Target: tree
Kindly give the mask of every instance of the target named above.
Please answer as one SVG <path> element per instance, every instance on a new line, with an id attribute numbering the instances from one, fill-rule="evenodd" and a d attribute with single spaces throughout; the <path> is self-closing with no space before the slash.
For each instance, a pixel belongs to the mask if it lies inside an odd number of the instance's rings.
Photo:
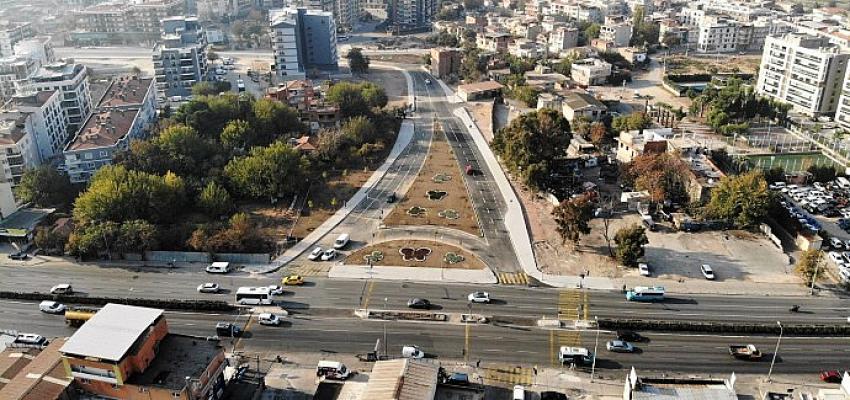
<path id="1" fill-rule="evenodd" d="M 486 71 L 487 65 L 486 58 L 482 57 L 480 50 L 474 47 L 464 49 L 463 59 L 461 65 L 461 75 L 466 83 L 470 83 L 480 81 L 482 74 Z"/>
<path id="2" fill-rule="evenodd" d="M 612 122 L 612 129 L 616 132 L 639 130 L 649 128 L 652 124 L 652 118 L 646 114 L 641 112 L 637 112 L 627 115 L 615 117 Z"/>
<path id="3" fill-rule="evenodd" d="M 207 53 L 207 60 L 211 61 L 209 62 L 214 62 L 220 58 L 217 52 L 213 51 L 214 50 L 209 50 Z"/>
<path id="4" fill-rule="evenodd" d="M 370 61 L 368 57 L 364 56 L 362 53 L 362 49 L 354 47 L 350 49 L 346 56 L 348 60 L 348 64 L 350 69 L 352 73 L 360 74 L 364 74 L 368 73 Z"/>
<path id="5" fill-rule="evenodd" d="M 303 185 L 308 164 L 298 151 L 282 141 L 278 141 L 267 147 L 256 147 L 252 149 L 249 155 L 232 159 L 225 167 L 224 172 L 236 193 L 242 198 L 268 198 L 274 200 L 296 193 Z"/>
<path id="6" fill-rule="evenodd" d="M 248 122 L 236 119 L 229 122 L 224 128 L 221 134 L 220 139 L 221 143 L 227 148 L 233 150 L 239 149 L 244 150 L 248 148 L 255 142 L 254 137 L 254 132 L 252 131 Z"/>
<path id="7" fill-rule="evenodd" d="M 785 182 L 786 178 L 784 169 L 780 166 L 772 168 L 768 170 L 763 170 L 765 180 L 769 183 L 778 182 Z"/>
<path id="8" fill-rule="evenodd" d="M 232 198 L 226 189 L 222 186 L 211 180 L 204 188 L 199 195 L 197 201 L 197 206 L 206 214 L 211 217 L 217 217 L 229 213 L 233 207 Z"/>
<path id="9" fill-rule="evenodd" d="M 573 59 L 568 57 L 560 60 L 556 63 L 552 65 L 553 71 L 559 73 L 568 77 L 571 76 L 571 70 Z"/>
<path id="10" fill-rule="evenodd" d="M 192 95 L 196 97 L 205 96 L 215 96 L 221 93 L 230 91 L 231 87 L 231 83 L 227 81 L 218 81 L 212 82 L 202 81 L 192 86 Z"/>
<path id="11" fill-rule="evenodd" d="M 532 86 L 523 85 L 515 88 L 511 90 L 513 97 L 522 102 L 529 107 L 536 107 L 538 98 L 540 91 Z"/>
<path id="12" fill-rule="evenodd" d="M 543 178 L 549 175 L 549 164 L 555 159 L 566 155 L 566 150 L 572 137 L 569 123 L 559 111 L 547 109 L 532 111 L 515 119 L 507 126 L 498 131 L 491 145 L 495 151 L 504 161 L 511 172 L 519 175 L 525 183 L 533 188 L 540 188 L 543 184 Z"/>
<path id="13" fill-rule="evenodd" d="M 819 264 L 823 261 L 822 258 L 823 253 L 819 250 L 814 249 L 810 249 L 802 252 L 800 257 L 795 267 L 795 271 L 804 279 L 807 286 L 811 285 L 814 278 L 815 271 L 819 268 Z"/>
<path id="14" fill-rule="evenodd" d="M 596 23 L 591 23 L 588 27 L 584 29 L 584 35 L 587 41 L 589 41 L 593 39 L 599 38 L 601 28 L 600 24 Z"/>
<path id="15" fill-rule="evenodd" d="M 21 203 L 32 203 L 32 205 L 39 207 L 49 207 L 56 206 L 63 208 L 70 205 L 77 193 L 66 174 L 60 172 L 48 164 L 44 164 L 35 168 L 25 170 L 20 182 L 15 189 L 15 194 Z"/>
<path id="16" fill-rule="evenodd" d="M 120 225 L 115 242 L 112 246 L 112 250 L 123 253 L 141 253 L 156 248 L 158 243 L 156 227 L 147 221 L 143 220 L 133 220 L 127 221 Z"/>
<path id="17" fill-rule="evenodd" d="M 652 200 L 656 202 L 662 202 L 666 200 L 683 203 L 687 200 L 687 195 L 684 189 L 688 167 L 677 155 L 666 153 L 647 153 L 637 156 L 629 163 L 624 166 L 622 175 L 623 183 L 638 190 L 644 190 L 648 192 Z"/>
<path id="18" fill-rule="evenodd" d="M 608 131 L 604 123 L 600 122 L 595 122 L 590 125 L 589 136 L 590 140 L 595 146 L 600 147 L 608 142 L 609 136 Z"/>
<path id="19" fill-rule="evenodd" d="M 806 171 L 811 174 L 812 181 L 817 182 L 825 183 L 834 180 L 836 176 L 836 171 L 834 167 L 830 165 L 811 165 Z"/>
<path id="20" fill-rule="evenodd" d="M 658 43 L 659 39 L 659 26 L 651 21 L 647 21 L 645 17 L 645 10 L 643 6 L 639 6 L 634 9 L 632 24 L 633 28 L 633 34 L 630 43 L 633 46 L 643 46 Z"/>
<path id="21" fill-rule="evenodd" d="M 297 111 L 282 103 L 271 99 L 259 99 L 252 103 L 251 115 L 252 113 L 251 123 L 254 133 L 255 140 L 250 144 L 255 145 L 267 145 L 281 137 L 288 138 L 297 136 L 306 131 L 306 127 L 301 122 Z"/>
<path id="22" fill-rule="evenodd" d="M 202 226 L 195 230 L 187 242 L 188 247 L 198 251 L 213 252 L 266 252 L 270 250 L 271 245 L 258 227 L 252 222 L 247 214 L 239 213 L 232 216 L 225 226 L 219 224 Z"/>
<path id="23" fill-rule="evenodd" d="M 484 3 L 483 4 L 483 0 L 463 0 L 462 3 L 465 10 L 476 10 L 482 7 Z"/>
<path id="24" fill-rule="evenodd" d="M 344 117 L 348 118 L 356 116 L 367 115 L 370 113 L 370 108 L 378 107 L 379 108 L 386 106 L 388 99 L 384 89 L 372 83 L 366 83 L 338 82 L 329 88 L 326 96 L 328 101 L 340 107 L 340 111 Z"/>
<path id="25" fill-rule="evenodd" d="M 615 257 L 620 264 L 631 267 L 635 267 L 640 259 L 644 255 L 645 251 L 644 247 L 648 242 L 644 228 L 638 225 L 635 224 L 618 230 L 614 237 L 614 241 L 616 245 L 615 253 Z"/>
<path id="26" fill-rule="evenodd" d="M 589 221 L 592 217 L 592 212 L 593 206 L 587 196 L 582 195 L 571 199 L 564 200 L 553 210 L 552 214 L 557 225 L 557 230 L 563 242 L 571 241 L 576 245 L 579 243 L 580 235 L 585 235 L 590 233 Z"/>
<path id="27" fill-rule="evenodd" d="M 757 170 L 736 176 L 727 176 L 721 179 L 717 186 L 711 191 L 711 198 L 706 208 L 707 216 L 728 221 L 739 227 L 752 227 L 759 223 L 767 214 L 773 200 L 773 195 L 770 191 L 761 171 Z"/>
<path id="28" fill-rule="evenodd" d="M 36 227 L 36 233 L 34 239 L 34 245 L 49 255 L 62 255 L 69 238 L 68 234 L 63 234 L 59 232 L 55 232 L 51 227 L 43 226 Z"/>

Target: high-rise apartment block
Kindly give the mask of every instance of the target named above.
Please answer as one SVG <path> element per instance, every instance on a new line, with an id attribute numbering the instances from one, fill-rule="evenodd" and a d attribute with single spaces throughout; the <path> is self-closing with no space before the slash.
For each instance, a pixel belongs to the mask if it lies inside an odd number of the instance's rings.
<path id="1" fill-rule="evenodd" d="M 157 41 L 160 35 L 161 20 L 171 16 L 182 15 L 186 13 L 186 0 L 140 0 L 128 3 L 119 3 L 113 2 L 94 5 L 74 12 L 76 30 L 70 33 L 70 40 L 78 44 L 133 43 L 151 43 Z"/>
<path id="2" fill-rule="evenodd" d="M 794 111 L 813 117 L 834 114 L 838 107 L 842 84 L 844 80 L 850 55 L 842 52 L 838 46 L 832 44 L 825 38 L 795 33 L 777 37 L 767 37 L 763 52 L 756 89 L 760 95 L 767 96 L 791 105 Z"/>
<path id="3" fill-rule="evenodd" d="M 24 39 L 33 36 L 33 31 L 30 23 L 18 23 L 14 22 L 3 25 L 0 25 L 0 58 L 10 57 L 14 55 L 13 50 L 15 44 Z"/>
<path id="4" fill-rule="evenodd" d="M 155 45 L 152 57 L 156 79 L 157 91 L 164 96 L 188 96 L 191 92 L 191 87 L 195 84 L 208 78 L 208 65 L 206 55 L 207 42 L 202 28 L 195 17 L 180 17 L 167 18 L 162 20 L 161 41 Z"/>
<path id="5" fill-rule="evenodd" d="M 304 79 L 307 73 L 314 70 L 337 70 L 338 64 L 336 25 L 332 12 L 312 10 L 301 8 L 274 9 L 269 12 L 272 46 L 274 54 L 274 68 L 278 77 L 284 80 Z"/>
<path id="6" fill-rule="evenodd" d="M 33 92 L 52 91 L 59 90 L 61 94 L 61 105 L 65 114 L 69 132 L 76 132 L 91 112 L 92 107 L 91 92 L 88 79 L 88 71 L 85 65 L 62 62 L 58 62 L 43 66 L 29 77 L 24 93 Z"/>
<path id="7" fill-rule="evenodd" d="M 847 68 L 842 88 L 842 92 L 840 97 L 835 119 L 838 124 L 846 130 L 850 131 L 850 68 Z"/>

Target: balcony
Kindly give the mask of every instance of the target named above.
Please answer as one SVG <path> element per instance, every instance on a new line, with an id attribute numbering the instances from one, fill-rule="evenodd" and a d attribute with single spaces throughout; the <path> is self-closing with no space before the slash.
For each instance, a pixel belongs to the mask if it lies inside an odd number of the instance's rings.
<path id="1" fill-rule="evenodd" d="M 88 372 L 72 371 L 72 377 L 80 379 L 85 379 L 109 383 L 114 384 L 118 384 L 118 380 L 113 376 L 109 376 L 113 373 L 105 374 L 99 374 Z"/>

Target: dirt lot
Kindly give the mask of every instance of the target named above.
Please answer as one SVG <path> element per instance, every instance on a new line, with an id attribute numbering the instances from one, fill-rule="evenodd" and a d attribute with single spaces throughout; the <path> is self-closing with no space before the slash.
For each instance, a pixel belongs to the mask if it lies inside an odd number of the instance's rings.
<path id="1" fill-rule="evenodd" d="M 428 156 L 423 166 L 408 192 L 399 201 L 384 221 L 387 226 L 419 225 L 431 225 L 448 227 L 479 235 L 480 231 L 459 167 L 445 136 L 441 131 L 434 136 Z"/>
<path id="2" fill-rule="evenodd" d="M 370 56 L 370 60 L 374 61 L 390 63 L 411 64 L 422 64 L 424 61 L 422 55 L 412 54 L 391 54 L 393 55 L 388 55 Z"/>
<path id="3" fill-rule="evenodd" d="M 345 263 L 352 265 L 364 265 L 368 263 L 364 257 L 368 255 L 373 255 L 373 265 L 419 267 L 463 269 L 485 269 L 484 263 L 474 255 L 454 246 L 433 241 L 415 240 L 395 240 L 364 247 L 354 252 L 346 258 Z M 463 258 L 454 258 L 455 262 L 450 264 L 446 259 L 448 252 Z M 424 256 L 424 261 L 413 260 L 416 256 L 411 252 L 415 250 L 421 250 L 420 256 Z M 399 250 L 407 248 L 411 258 L 406 261 Z M 430 253 L 420 249 L 431 249 Z"/>
<path id="4" fill-rule="evenodd" d="M 714 70 L 720 73 L 755 73 L 760 63 L 760 56 L 752 55 L 743 55 L 741 56 L 732 56 L 727 59 L 713 59 L 689 57 L 675 56 L 667 59 L 667 73 L 674 74 L 689 74 L 708 73 Z"/>
<path id="5" fill-rule="evenodd" d="M 384 88 L 389 100 L 388 107 L 392 107 L 397 106 L 402 107 L 407 105 L 407 101 L 408 91 L 407 82 L 403 75 L 400 71 L 391 69 L 381 69 L 378 67 L 370 67 L 370 73 L 364 79 L 377 84 Z"/>

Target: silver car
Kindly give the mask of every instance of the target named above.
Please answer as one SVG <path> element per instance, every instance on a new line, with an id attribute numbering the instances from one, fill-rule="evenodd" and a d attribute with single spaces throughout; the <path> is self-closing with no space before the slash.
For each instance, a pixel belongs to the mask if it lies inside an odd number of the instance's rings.
<path id="1" fill-rule="evenodd" d="M 607 342 L 606 347 L 608 351 L 612 352 L 631 353 L 635 351 L 634 346 L 630 343 L 625 341 L 619 340 L 614 340 Z"/>

